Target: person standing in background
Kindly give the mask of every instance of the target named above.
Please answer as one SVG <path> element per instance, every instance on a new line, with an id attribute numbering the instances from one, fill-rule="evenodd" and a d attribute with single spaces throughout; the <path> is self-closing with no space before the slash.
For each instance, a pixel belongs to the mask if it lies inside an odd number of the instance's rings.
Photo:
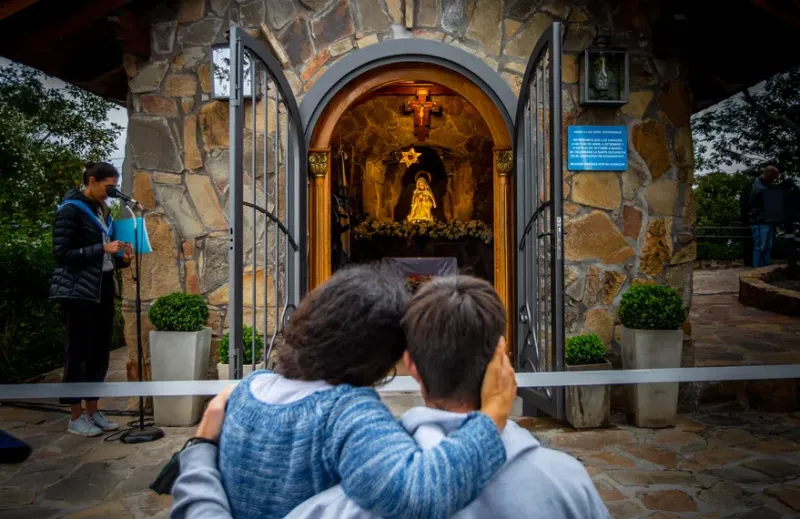
<path id="1" fill-rule="evenodd" d="M 749 203 L 749 214 L 753 240 L 753 268 L 760 268 L 771 264 L 771 251 L 773 243 L 774 225 L 765 220 L 764 194 L 772 185 L 779 176 L 779 170 L 774 166 L 770 165 L 765 167 L 761 176 L 755 180 L 750 192 Z"/>
<path id="2" fill-rule="evenodd" d="M 104 162 L 85 165 L 82 190 L 72 190 L 66 194 L 57 211 L 53 234 L 53 248 L 56 261 L 49 297 L 60 302 L 66 318 L 67 332 L 66 358 L 63 382 L 103 382 L 108 369 L 115 315 L 116 282 L 113 269 L 129 267 L 133 254 L 130 244 L 111 240 L 113 222 L 106 204 L 108 187 L 118 185 L 119 173 L 113 165 Z M 119 424 L 107 420 L 97 409 L 97 397 L 86 397 L 86 411 L 81 407 L 81 398 L 61 398 L 61 403 L 71 405 L 71 416 L 67 432 L 81 436 L 98 436 L 104 431 L 119 430 Z"/>

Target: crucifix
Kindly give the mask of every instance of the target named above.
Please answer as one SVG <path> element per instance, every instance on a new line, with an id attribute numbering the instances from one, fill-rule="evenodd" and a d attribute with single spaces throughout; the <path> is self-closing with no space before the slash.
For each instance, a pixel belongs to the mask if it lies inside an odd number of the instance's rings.
<path id="1" fill-rule="evenodd" d="M 437 101 L 427 101 L 429 93 L 428 89 L 418 89 L 416 95 L 416 99 L 409 99 L 405 101 L 404 108 L 404 113 L 409 113 L 413 112 L 414 116 L 415 135 L 419 141 L 425 141 L 428 134 L 428 128 L 430 120 L 430 113 L 441 113 L 441 106 Z"/>

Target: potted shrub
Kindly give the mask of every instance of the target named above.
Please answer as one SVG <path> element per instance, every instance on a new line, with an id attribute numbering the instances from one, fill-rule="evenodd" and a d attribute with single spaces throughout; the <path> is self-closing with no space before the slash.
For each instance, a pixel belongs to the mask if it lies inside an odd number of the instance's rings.
<path id="1" fill-rule="evenodd" d="M 173 293 L 157 299 L 149 308 L 148 316 L 155 329 L 150 332 L 151 372 L 153 381 L 194 380 L 202 380 L 206 378 L 212 333 L 211 329 L 205 326 L 209 313 L 208 307 L 201 296 L 181 293 Z M 182 396 L 178 397 L 157 397 L 153 399 L 155 424 L 163 426 L 191 426 L 198 422 L 203 411 L 204 401 L 203 396 Z"/>
<path id="2" fill-rule="evenodd" d="M 687 316 L 678 292 L 670 287 L 654 285 L 632 286 L 622 297 L 619 312 L 621 323 L 621 345 L 623 369 L 644 369 L 679 368 L 681 362 L 683 335 L 681 328 Z M 628 417 L 637 427 L 658 428 L 675 426 L 679 383 L 628 384 Z"/>
<path id="3" fill-rule="evenodd" d="M 610 390 L 608 385 L 593 385 L 591 386 L 570 386 L 566 388 L 566 416 L 569 423 L 576 429 L 607 427 L 609 423 L 610 405 Z M 608 370 L 612 369 L 612 365 L 606 358 L 607 351 L 601 339 L 595 334 L 574 336 L 567 340 L 565 346 L 565 361 L 567 371 L 587 371 Z"/>
<path id="4" fill-rule="evenodd" d="M 253 370 L 253 340 L 255 337 L 256 361 L 256 369 L 264 369 L 264 364 L 262 359 L 264 348 L 264 343 L 262 337 L 256 332 L 254 337 L 253 328 L 246 325 L 242 327 L 243 367 L 243 376 L 250 374 Z M 218 352 L 219 362 L 217 366 L 219 380 L 227 380 L 229 377 L 229 333 L 225 333 L 220 341 L 217 352 Z"/>

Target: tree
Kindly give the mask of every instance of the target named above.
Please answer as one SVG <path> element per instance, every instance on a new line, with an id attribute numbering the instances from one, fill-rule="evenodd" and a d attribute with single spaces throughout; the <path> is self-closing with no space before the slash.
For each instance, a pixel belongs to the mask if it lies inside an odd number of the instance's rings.
<path id="1" fill-rule="evenodd" d="M 756 168 L 770 161 L 775 162 L 781 171 L 790 176 L 800 177 L 800 66 L 785 73 L 776 75 L 766 81 L 763 90 L 756 92 L 746 89 L 738 96 L 728 99 L 719 108 L 705 111 L 692 119 L 692 126 L 695 144 L 696 170 L 712 169 L 740 164 L 748 168 Z"/>
<path id="2" fill-rule="evenodd" d="M 87 160 L 101 160 L 110 154 L 121 128 L 105 121 L 112 104 L 73 86 L 56 89 L 45 87 L 43 74 L 17 66 L 0 68 L 0 221 L 0 383 L 25 380 L 53 368 L 62 361 L 64 331 L 57 305 L 47 299 L 54 263 L 50 225 L 53 221 L 57 204 L 69 189 L 80 185 L 83 165 Z M 116 336 L 119 342 L 119 327 L 122 322 L 118 318 Z"/>
<path id="3" fill-rule="evenodd" d="M 108 157 L 122 128 L 106 120 L 112 104 L 88 92 L 70 85 L 60 88 L 49 88 L 44 85 L 44 74 L 19 66 L 0 67 L 0 179 L 4 188 L 0 191 L 0 224 L 5 225 L 40 227 L 52 222 L 55 208 L 66 191 L 80 185 L 83 165 L 88 160 L 97 161 Z"/>

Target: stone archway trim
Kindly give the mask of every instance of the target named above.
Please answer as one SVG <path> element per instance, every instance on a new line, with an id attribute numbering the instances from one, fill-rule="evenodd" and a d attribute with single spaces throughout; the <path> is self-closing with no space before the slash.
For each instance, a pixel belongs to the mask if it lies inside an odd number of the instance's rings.
<path id="1" fill-rule="evenodd" d="M 515 114 L 516 97 L 502 78 L 481 61 L 459 49 L 439 43 L 404 40 L 388 42 L 359 51 L 337 63 L 320 78 L 303 100 L 300 109 L 309 149 L 327 156 L 324 175 L 314 174 L 310 181 L 309 213 L 310 231 L 309 263 L 310 267 L 310 289 L 318 286 L 331 275 L 330 236 L 331 221 L 330 200 L 330 139 L 341 116 L 362 96 L 386 84 L 402 80 L 418 80 L 436 83 L 456 91 L 474 106 L 489 128 L 495 147 L 493 166 L 494 239 L 495 287 L 507 311 L 507 350 L 513 352 L 511 316 L 515 315 L 512 284 L 514 267 L 513 244 L 513 214 L 511 184 L 508 180 L 509 171 L 498 158 L 506 158 L 512 147 L 513 123 L 509 114 Z M 464 65 L 472 65 L 482 76 L 468 69 Z"/>

